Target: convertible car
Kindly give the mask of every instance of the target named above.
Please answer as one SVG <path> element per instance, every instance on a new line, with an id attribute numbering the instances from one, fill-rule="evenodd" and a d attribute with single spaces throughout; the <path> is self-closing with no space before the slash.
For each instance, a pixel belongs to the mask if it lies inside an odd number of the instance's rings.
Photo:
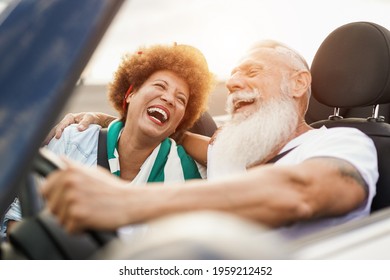
<path id="1" fill-rule="evenodd" d="M 389 108 L 390 98 L 390 32 L 384 27 L 371 22 L 353 22 L 339 27 L 325 38 L 314 58 L 311 68 L 313 76 L 313 94 L 307 117 L 313 127 L 326 126 L 351 126 L 360 129 L 372 138 L 377 148 L 380 177 L 371 213 L 369 217 L 320 232 L 295 241 L 287 241 L 276 234 L 269 233 L 263 227 L 227 214 L 206 212 L 192 213 L 167 217 L 151 222 L 150 226 L 157 228 L 158 236 L 151 234 L 141 240 L 134 239 L 125 244 L 116 237 L 115 233 L 90 231 L 76 235 L 68 235 L 50 214 L 44 210 L 44 204 L 36 189 L 42 179 L 59 166 L 59 160 L 39 147 L 69 98 L 85 66 L 123 1 L 99 0 L 68 1 L 64 0 L 25 0 L 21 1 L 10 1 L 0 17 L 0 156 L 0 213 L 3 215 L 16 196 L 20 197 L 24 219 L 9 235 L 9 239 L 1 242 L 0 259 L 323 259 L 390 259 L 390 230 L 390 112 Z M 216 226 L 225 234 L 217 235 Z"/>

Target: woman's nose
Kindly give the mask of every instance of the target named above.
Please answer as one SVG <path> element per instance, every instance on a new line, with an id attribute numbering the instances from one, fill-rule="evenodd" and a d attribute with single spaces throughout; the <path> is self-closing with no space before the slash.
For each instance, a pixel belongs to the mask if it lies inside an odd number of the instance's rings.
<path id="1" fill-rule="evenodd" d="M 174 94 L 168 91 L 165 91 L 164 94 L 161 95 L 161 99 L 170 105 L 174 105 Z"/>

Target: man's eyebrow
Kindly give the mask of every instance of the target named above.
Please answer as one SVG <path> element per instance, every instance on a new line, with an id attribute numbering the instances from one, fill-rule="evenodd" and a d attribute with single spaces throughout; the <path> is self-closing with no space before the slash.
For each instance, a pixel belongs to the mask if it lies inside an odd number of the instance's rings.
<path id="1" fill-rule="evenodd" d="M 239 71 L 245 70 L 251 66 L 247 64 L 249 63 L 242 63 L 244 64 L 240 64 L 239 66 L 234 67 L 232 71 L 231 70 L 231 74 L 233 74 Z"/>
<path id="2" fill-rule="evenodd" d="M 231 72 L 231 74 L 233 74 L 238 71 L 247 70 L 252 68 L 259 69 L 264 69 L 265 67 L 263 63 L 260 63 L 252 60 L 241 64 L 233 69 Z"/>
<path id="3" fill-rule="evenodd" d="M 247 61 L 249 62 L 245 64 L 245 68 L 250 68 L 263 69 L 265 68 L 265 64 L 264 63 L 252 60 L 251 61 Z"/>

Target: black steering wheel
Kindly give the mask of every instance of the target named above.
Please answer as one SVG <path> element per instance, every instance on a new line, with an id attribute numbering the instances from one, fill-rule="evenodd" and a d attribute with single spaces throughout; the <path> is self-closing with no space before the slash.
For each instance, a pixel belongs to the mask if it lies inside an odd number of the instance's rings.
<path id="1" fill-rule="evenodd" d="M 117 237 L 116 232 L 108 232 L 89 230 L 80 234 L 70 234 L 66 232 L 53 215 L 42 207 L 42 203 L 37 202 L 40 198 L 35 185 L 33 187 L 26 181 L 20 200 L 23 210 L 23 215 L 25 218 L 15 226 L 13 230 L 9 232 L 9 241 L 10 245 L 17 253 L 17 255 L 30 259 L 73 259 L 77 260 L 82 259 L 88 259 L 96 252 L 112 240 Z M 63 167 L 63 163 L 59 157 L 45 148 L 41 148 L 33 161 L 32 172 L 45 177 L 52 172 Z"/>

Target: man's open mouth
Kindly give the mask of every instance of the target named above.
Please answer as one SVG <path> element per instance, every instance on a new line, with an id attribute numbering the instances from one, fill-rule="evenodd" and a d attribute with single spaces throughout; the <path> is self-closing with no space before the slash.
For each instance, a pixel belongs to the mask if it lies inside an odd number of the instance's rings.
<path id="1" fill-rule="evenodd" d="M 252 98 L 250 99 L 242 99 L 234 101 L 234 109 L 235 111 L 245 106 L 253 104 L 255 100 L 256 99 Z"/>
<path id="2" fill-rule="evenodd" d="M 148 115 L 153 119 L 162 124 L 169 120 L 169 111 L 166 110 L 162 108 L 153 106 L 154 107 L 149 107 L 147 110 Z"/>

